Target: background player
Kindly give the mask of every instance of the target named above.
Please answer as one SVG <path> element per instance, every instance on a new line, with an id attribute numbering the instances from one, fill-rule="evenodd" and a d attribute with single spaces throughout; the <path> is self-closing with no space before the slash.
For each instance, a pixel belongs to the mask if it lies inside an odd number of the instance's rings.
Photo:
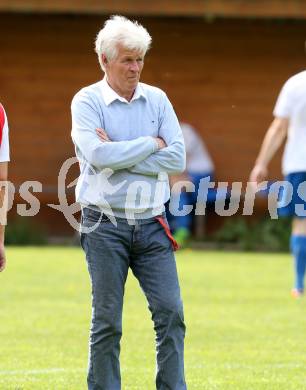
<path id="1" fill-rule="evenodd" d="M 303 205 L 304 210 L 306 205 L 305 198 L 305 186 L 303 191 L 298 192 L 298 188 L 301 183 L 306 181 L 306 70 L 291 77 L 284 85 L 279 96 L 273 112 L 275 118 L 269 128 L 265 136 L 258 156 L 254 167 L 250 176 L 250 180 L 259 183 L 267 177 L 268 171 L 268 164 L 285 139 L 287 138 L 282 161 L 282 171 L 287 181 L 292 184 L 293 190 L 293 195 L 291 200 L 288 205 L 279 208 L 279 216 L 293 216 L 291 243 L 291 248 L 295 261 L 295 284 L 291 294 L 295 297 L 300 297 L 304 291 L 304 281 L 306 262 L 306 218 L 298 212 L 296 205 Z M 288 197 L 292 197 L 288 187 L 284 191 L 281 202 L 287 203 Z"/>

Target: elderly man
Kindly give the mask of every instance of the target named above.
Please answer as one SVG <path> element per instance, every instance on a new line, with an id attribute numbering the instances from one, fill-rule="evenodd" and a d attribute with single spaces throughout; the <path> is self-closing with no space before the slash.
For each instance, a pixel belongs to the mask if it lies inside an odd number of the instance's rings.
<path id="1" fill-rule="evenodd" d="M 275 118 L 269 128 L 266 134 L 254 167 L 250 176 L 250 180 L 258 183 L 266 178 L 268 173 L 267 167 L 271 159 L 287 137 L 287 139 L 282 164 L 282 170 L 288 185 L 284 189 L 283 195 L 280 202 L 279 215 L 293 218 L 292 225 L 291 248 L 295 261 L 295 284 L 291 292 L 294 298 L 298 298 L 302 296 L 304 292 L 304 281 L 306 265 L 306 217 L 305 213 L 306 199 L 305 189 L 306 171 L 306 70 L 291 77 L 284 85 L 278 98 L 274 111 Z"/>
<path id="2" fill-rule="evenodd" d="M 5 111 L 3 107 L 0 102 L 0 181 L 4 183 L 7 179 L 8 165 L 8 161 L 10 160 L 9 151 L 9 132 L 7 119 Z M 0 193 L 0 272 L 4 270 L 6 264 L 6 260 L 4 244 L 4 234 L 6 222 L 7 206 L 5 203 L 5 196 L 6 186 L 1 186 Z"/>
<path id="3" fill-rule="evenodd" d="M 157 366 L 156 389 L 186 390 L 183 355 L 185 329 L 181 296 L 173 250 L 176 244 L 170 233 L 164 213 L 164 205 L 170 194 L 167 174 L 182 172 L 185 168 L 185 152 L 183 138 L 179 124 L 171 104 L 163 90 L 139 82 L 144 63 L 144 57 L 151 43 L 151 37 L 144 27 L 121 16 L 116 16 L 108 19 L 96 38 L 96 50 L 101 67 L 105 74 L 103 80 L 84 88 L 75 95 L 72 104 L 72 137 L 80 164 L 80 175 L 76 190 L 77 201 L 82 205 L 81 243 L 85 253 L 92 284 L 92 318 L 88 380 L 88 389 L 116 390 L 121 388 L 119 356 L 122 327 L 122 312 L 124 289 L 129 267 L 138 280 L 148 302 L 156 334 Z"/>

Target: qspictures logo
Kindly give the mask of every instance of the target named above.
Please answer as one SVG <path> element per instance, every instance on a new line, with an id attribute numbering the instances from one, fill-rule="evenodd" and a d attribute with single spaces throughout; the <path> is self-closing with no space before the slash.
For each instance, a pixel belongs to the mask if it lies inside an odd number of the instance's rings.
<path id="1" fill-rule="evenodd" d="M 62 214 L 73 229 L 79 230 L 80 225 L 76 215 L 81 209 L 80 203 L 76 202 L 69 205 L 66 192 L 76 186 L 76 194 L 83 206 L 94 205 L 104 213 L 113 224 L 117 225 L 115 209 L 113 205 L 113 200 L 120 200 L 124 207 L 125 217 L 132 222 L 137 213 L 144 212 L 154 205 L 155 212 L 159 207 L 161 213 L 170 194 L 169 211 L 173 216 L 185 216 L 194 211 L 195 215 L 206 215 L 208 203 L 213 203 L 215 213 L 220 216 L 227 217 L 235 215 L 242 206 L 242 216 L 253 215 L 256 196 L 262 194 L 267 198 L 267 207 L 271 219 L 278 219 L 278 210 L 290 204 L 293 196 L 293 188 L 291 183 L 287 181 L 276 181 L 272 183 L 264 181 L 256 185 L 252 182 L 247 182 L 244 188 L 242 182 L 213 182 L 207 177 L 200 180 L 197 189 L 195 184 L 187 180 L 175 182 L 169 195 L 168 175 L 162 171 L 154 180 L 139 180 L 129 182 L 125 179 L 118 179 L 116 172 L 108 168 L 96 172 L 88 163 L 84 168 L 79 177 L 67 185 L 67 175 L 72 166 L 79 163 L 76 157 L 71 157 L 64 162 L 59 172 L 57 189 L 58 203 L 47 205 Z M 41 205 L 39 199 L 34 195 L 43 191 L 43 185 L 38 181 L 26 181 L 20 185 L 18 190 L 19 196 L 26 202 L 17 204 L 17 215 L 30 217 L 39 214 Z M 0 182 L 1 187 L 6 189 L 4 203 L 0 209 L 0 224 L 6 224 L 5 207 L 8 211 L 13 207 L 16 191 L 14 184 L 8 180 Z M 295 215 L 302 217 L 306 217 L 306 182 L 301 182 L 297 190 L 297 194 L 302 203 L 295 203 Z M 182 192 L 197 194 L 195 204 L 180 205 L 180 196 Z M 85 228 L 84 233 L 97 229 L 99 221 L 89 228 Z"/>

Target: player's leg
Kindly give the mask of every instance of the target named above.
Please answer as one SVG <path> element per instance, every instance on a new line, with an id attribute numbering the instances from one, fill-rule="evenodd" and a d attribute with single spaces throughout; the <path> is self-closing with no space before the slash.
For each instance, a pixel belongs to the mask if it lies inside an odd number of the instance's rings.
<path id="1" fill-rule="evenodd" d="M 306 176 L 306 172 L 289 173 L 285 178 L 287 182 L 287 186 L 285 187 L 279 203 L 279 216 L 292 217 L 292 232 L 290 246 L 294 258 L 295 284 L 291 294 L 295 297 L 298 297 L 302 295 L 304 290 L 304 282 L 306 262 L 306 217 L 305 213 L 306 207 L 306 195 L 305 190 Z"/>
<path id="2" fill-rule="evenodd" d="M 184 245 L 191 234 L 192 220 L 192 216 L 190 211 L 186 215 L 174 216 L 174 236 L 180 246 L 184 246 Z M 176 194 L 173 194 L 173 197 L 178 196 L 179 211 L 183 210 L 183 208 L 187 206 L 192 205 L 190 193 L 183 190 L 180 195 Z"/>
<path id="3" fill-rule="evenodd" d="M 306 218 L 297 218 L 297 217 L 293 219 L 292 227 L 291 246 L 291 250 L 293 254 L 294 258 L 295 280 L 295 285 L 292 291 L 293 295 L 297 296 L 301 295 L 304 291 L 304 284 L 306 265 Z"/>
<path id="4" fill-rule="evenodd" d="M 173 218 L 174 236 L 176 240 L 180 246 L 184 246 L 184 245 L 191 234 L 194 215 L 195 208 L 198 197 L 201 202 L 201 194 L 198 193 L 199 189 L 200 181 L 205 178 L 210 178 L 210 182 L 212 179 L 212 173 L 196 173 L 188 172 L 188 179 L 193 186 L 187 192 L 184 188 L 179 195 L 172 191 L 171 197 L 171 201 L 175 204 L 179 204 L 179 210 L 182 211 L 184 206 L 192 206 L 192 211 L 187 214 L 183 216 L 177 216 Z M 192 188 L 195 191 L 190 191 Z"/>
<path id="5" fill-rule="evenodd" d="M 171 228 L 171 229 L 174 234 L 175 238 L 180 246 L 184 245 L 190 235 L 192 223 L 192 217 L 190 212 L 186 213 L 184 212 L 185 215 L 181 215 L 183 211 L 192 204 L 191 198 L 192 190 L 192 183 L 189 178 L 187 174 L 183 176 L 171 176 L 171 183 L 172 186 L 171 191 L 171 197 L 170 201 L 167 206 L 168 208 L 167 213 L 170 217 L 168 218 Z M 177 186 L 173 185 L 183 181 L 191 184 L 186 186 L 181 187 L 181 186 L 175 187 Z"/>

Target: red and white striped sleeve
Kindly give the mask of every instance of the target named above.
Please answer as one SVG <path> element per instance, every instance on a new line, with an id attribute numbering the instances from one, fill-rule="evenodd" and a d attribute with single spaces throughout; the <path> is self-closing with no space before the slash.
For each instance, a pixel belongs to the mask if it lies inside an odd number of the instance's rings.
<path id="1" fill-rule="evenodd" d="M 10 161 L 9 138 L 9 131 L 7 117 L 5 111 L 3 107 L 0 102 L 0 162 L 5 162 Z"/>

